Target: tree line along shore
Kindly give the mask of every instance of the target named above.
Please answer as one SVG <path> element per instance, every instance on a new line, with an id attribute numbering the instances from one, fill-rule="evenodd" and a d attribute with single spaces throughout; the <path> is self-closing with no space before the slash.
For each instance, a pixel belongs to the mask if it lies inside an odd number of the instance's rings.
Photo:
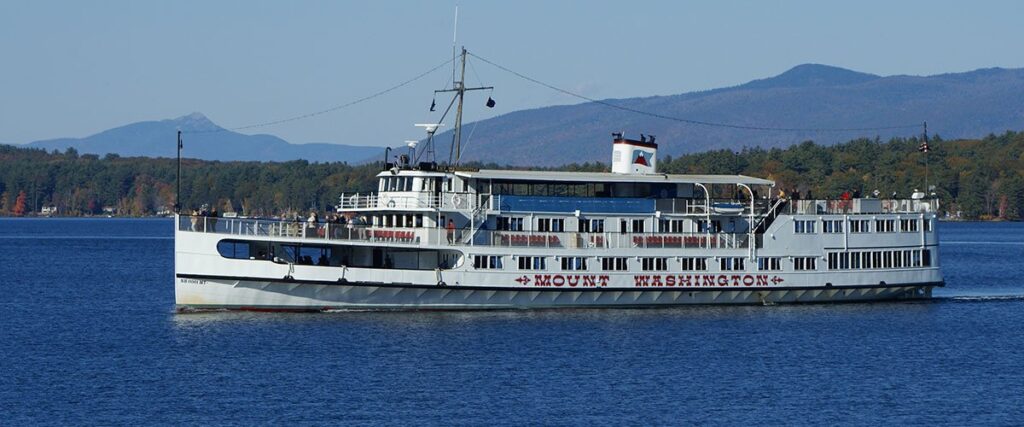
<path id="1" fill-rule="evenodd" d="M 775 179 L 779 188 L 806 194 L 808 190 L 818 198 L 838 198 L 844 191 L 858 191 L 865 196 L 877 191 L 885 197 L 895 194 L 906 199 L 916 188 L 925 192 L 926 166 L 928 184 L 939 199 L 943 217 L 970 220 L 1024 220 L 1024 133 L 1011 131 L 979 139 L 946 141 L 937 136 L 930 141 L 930 153 L 920 153 L 918 138 L 859 139 L 827 147 L 808 141 L 783 149 L 746 148 L 741 151 L 718 150 L 659 159 L 660 173 L 739 174 Z M 82 154 L 71 148 L 62 153 L 0 144 L 0 216 L 150 216 L 171 214 L 175 198 L 176 159 L 105 156 Z M 248 216 L 270 216 L 313 209 L 329 211 L 341 193 L 370 192 L 376 189 L 375 175 L 380 171 L 380 164 L 314 163 L 303 161 L 275 162 L 224 162 L 183 159 L 181 190 L 183 212 L 203 205 Z M 559 170 L 608 171 L 608 165 L 601 163 L 568 164 Z M 500 168 L 498 164 L 466 164 L 463 168 Z"/>

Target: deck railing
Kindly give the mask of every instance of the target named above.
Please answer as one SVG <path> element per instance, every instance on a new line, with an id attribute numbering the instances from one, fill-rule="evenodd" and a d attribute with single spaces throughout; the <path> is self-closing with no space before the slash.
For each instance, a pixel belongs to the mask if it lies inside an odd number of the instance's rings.
<path id="1" fill-rule="evenodd" d="M 319 241 L 345 241 L 376 242 L 410 246 L 433 245 L 500 247 L 587 249 L 660 248 L 740 249 L 749 247 L 749 235 L 732 233 L 621 233 L 539 232 L 515 231 L 454 229 L 449 237 L 448 229 L 441 228 L 393 228 L 331 223 L 311 223 L 271 219 L 227 218 L 199 216 L 178 216 L 177 229 L 182 232 L 212 233 L 243 237 L 267 237 Z"/>
<path id="2" fill-rule="evenodd" d="M 401 209 L 436 209 L 473 210 L 482 204 L 487 205 L 489 196 L 470 193 L 444 193 L 440 194 L 414 193 L 391 193 L 379 194 L 375 193 L 367 194 L 342 194 L 336 207 L 340 211 L 363 209 L 382 209 L 386 208 Z"/>
<path id="3" fill-rule="evenodd" d="M 784 212 L 788 214 L 884 214 L 930 212 L 936 212 L 939 207 L 939 199 L 871 199 L 827 200 L 790 200 Z"/>

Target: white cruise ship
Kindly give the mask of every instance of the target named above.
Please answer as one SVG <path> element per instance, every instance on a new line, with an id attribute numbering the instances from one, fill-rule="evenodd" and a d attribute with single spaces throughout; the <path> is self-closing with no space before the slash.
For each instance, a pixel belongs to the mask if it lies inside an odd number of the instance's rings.
<path id="1" fill-rule="evenodd" d="M 739 175 L 677 175 L 657 173 L 657 144 L 645 138 L 635 140 L 613 133 L 611 173 L 508 170 L 457 170 L 406 160 L 386 164 L 378 177 L 378 192 L 371 194 L 342 194 L 337 211 L 352 219 L 344 224 L 251 219 L 177 216 L 175 238 L 175 292 L 178 309 L 223 309 L 316 311 L 338 309 L 491 309 L 567 307 L 637 307 L 697 304 L 760 304 L 834 302 L 930 298 L 934 287 L 944 285 L 939 266 L 936 226 L 937 200 L 920 196 L 905 200 L 854 198 L 843 200 L 794 200 L 773 198 L 774 181 Z M 455 81 L 460 116 L 456 116 L 456 147 L 465 87 Z"/>

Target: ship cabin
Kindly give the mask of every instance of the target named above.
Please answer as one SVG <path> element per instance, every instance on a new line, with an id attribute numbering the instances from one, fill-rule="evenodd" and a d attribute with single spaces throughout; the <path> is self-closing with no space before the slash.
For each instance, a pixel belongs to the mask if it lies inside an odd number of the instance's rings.
<path id="1" fill-rule="evenodd" d="M 346 194 L 341 197 L 337 210 L 388 236 L 397 235 L 420 243 L 447 244 L 447 228 L 455 228 L 452 244 L 509 246 L 606 247 L 611 248 L 669 244 L 676 247 L 745 246 L 748 237 L 771 209 L 773 181 L 741 175 L 683 175 L 656 173 L 657 145 L 651 139 L 631 140 L 615 134 L 611 172 L 585 172 L 514 170 L 439 171 L 431 164 L 410 165 L 404 156 L 394 163 L 388 163 L 378 177 L 376 194 Z"/>

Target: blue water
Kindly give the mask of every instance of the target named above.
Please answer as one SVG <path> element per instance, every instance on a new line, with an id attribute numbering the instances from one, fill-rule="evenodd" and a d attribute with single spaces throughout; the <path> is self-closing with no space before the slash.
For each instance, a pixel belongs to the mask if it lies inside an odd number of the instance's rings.
<path id="1" fill-rule="evenodd" d="M 177 314 L 173 312 L 171 221 L 167 220 L 1 220 L 0 228 L 0 424 L 161 424 L 214 423 L 563 425 L 624 424 L 989 424 L 1006 425 L 1024 423 L 1024 224 L 942 223 L 941 259 L 948 284 L 933 302 L 790 306 L 710 307 L 634 310 L 581 310 L 481 312 L 347 312 L 312 314 L 213 313 Z"/>

